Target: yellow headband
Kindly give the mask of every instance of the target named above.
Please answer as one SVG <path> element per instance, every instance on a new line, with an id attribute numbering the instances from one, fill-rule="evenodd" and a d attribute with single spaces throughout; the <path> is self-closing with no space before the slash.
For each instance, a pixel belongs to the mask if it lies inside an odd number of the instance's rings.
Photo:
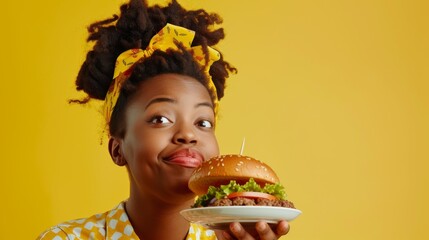
<path id="1" fill-rule="evenodd" d="M 158 32 L 151 40 L 148 46 L 145 50 L 139 49 L 131 49 L 126 51 L 119 55 L 116 61 L 113 79 L 113 81 L 106 95 L 104 110 L 106 119 L 109 124 L 110 118 L 119 96 L 121 88 L 126 79 L 130 76 L 133 65 L 140 60 L 150 57 L 155 50 L 165 51 L 168 49 L 179 50 L 176 42 L 180 42 L 194 57 L 203 68 L 208 78 L 208 85 L 209 89 L 214 95 L 214 109 L 215 115 L 217 115 L 218 107 L 218 101 L 216 88 L 209 73 L 209 70 L 212 63 L 220 59 L 220 53 L 212 48 L 208 47 L 208 52 L 209 56 L 207 62 L 202 46 L 197 46 L 191 47 L 192 42 L 195 35 L 194 31 L 178 26 L 168 24 Z"/>

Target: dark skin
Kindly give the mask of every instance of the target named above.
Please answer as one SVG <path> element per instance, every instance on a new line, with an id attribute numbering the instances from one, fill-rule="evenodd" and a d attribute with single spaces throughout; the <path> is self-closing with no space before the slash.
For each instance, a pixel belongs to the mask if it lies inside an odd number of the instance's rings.
<path id="1" fill-rule="evenodd" d="M 243 228 L 241 224 L 237 222 L 231 223 L 229 227 L 229 231 L 216 231 L 216 234 L 219 240 L 223 240 L 223 239 L 227 240 L 236 239 L 248 240 L 259 239 L 266 240 L 273 239 L 271 240 L 277 239 L 284 235 L 288 233 L 290 228 L 287 221 L 280 221 L 276 228 L 274 232 L 266 222 L 262 221 L 255 224 L 255 230 L 251 230 L 247 231 Z"/>
<path id="2" fill-rule="evenodd" d="M 219 150 L 214 131 L 215 118 L 211 98 L 207 89 L 200 83 L 191 77 L 175 74 L 162 74 L 147 80 L 140 84 L 137 92 L 129 102 L 125 111 L 125 134 L 123 138 L 113 136 L 109 141 L 109 151 L 115 164 L 127 167 L 130 180 L 130 196 L 125 206 L 126 210 L 135 232 L 142 239 L 157 239 L 172 240 L 183 239 L 187 234 L 189 223 L 180 215 L 180 211 L 188 208 L 193 204 L 195 196 L 187 187 L 187 183 L 194 169 L 204 161 L 219 154 Z M 289 226 L 287 222 L 283 221 L 278 224 L 275 232 L 264 222 L 256 223 L 256 230 L 257 236 L 254 237 L 244 230 L 239 223 L 232 223 L 230 233 L 220 231 L 216 232 L 218 239 L 275 239 L 287 233 Z"/>

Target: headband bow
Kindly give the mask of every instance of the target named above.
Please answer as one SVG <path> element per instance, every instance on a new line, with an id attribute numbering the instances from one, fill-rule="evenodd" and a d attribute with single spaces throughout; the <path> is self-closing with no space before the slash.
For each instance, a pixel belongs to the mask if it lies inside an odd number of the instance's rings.
<path id="1" fill-rule="evenodd" d="M 195 35 L 194 31 L 179 26 L 168 24 L 152 37 L 148 46 L 145 50 L 141 49 L 131 49 L 126 51 L 119 55 L 116 61 L 113 79 L 114 79 L 106 95 L 104 110 L 107 122 L 110 122 L 111 115 L 118 99 L 122 85 L 129 76 L 135 63 L 142 59 L 150 57 L 155 50 L 165 51 L 168 49 L 179 50 L 176 41 L 181 43 L 192 54 L 194 58 L 203 68 L 208 78 L 208 85 L 209 89 L 213 94 L 214 111 L 216 116 L 218 109 L 218 101 L 216 88 L 209 73 L 209 70 L 212 63 L 220 59 L 220 53 L 211 47 L 208 47 L 208 52 L 209 56 L 207 62 L 202 46 L 197 46 L 191 47 L 191 45 Z"/>

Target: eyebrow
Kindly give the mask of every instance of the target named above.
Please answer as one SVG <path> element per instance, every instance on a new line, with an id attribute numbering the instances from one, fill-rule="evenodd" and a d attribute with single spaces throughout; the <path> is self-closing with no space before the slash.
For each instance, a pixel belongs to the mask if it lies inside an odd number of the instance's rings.
<path id="1" fill-rule="evenodd" d="M 160 97 L 162 98 L 157 98 L 153 99 L 146 105 L 145 110 L 151 105 L 155 103 L 166 102 L 172 103 L 176 103 L 178 101 L 173 100 L 175 99 Z"/>
<path id="2" fill-rule="evenodd" d="M 161 97 L 159 98 L 155 98 L 153 99 L 146 105 L 145 110 L 151 105 L 157 103 L 163 102 L 172 103 L 177 103 L 177 101 L 173 99 L 169 98 Z M 209 102 L 202 102 L 195 105 L 195 108 L 200 107 L 208 107 L 212 109 L 213 109 L 213 105 Z"/>
<path id="3" fill-rule="evenodd" d="M 209 102 L 201 102 L 203 103 L 199 103 L 195 105 L 195 108 L 203 106 L 205 107 L 209 107 L 209 108 L 213 109 L 213 105 Z"/>

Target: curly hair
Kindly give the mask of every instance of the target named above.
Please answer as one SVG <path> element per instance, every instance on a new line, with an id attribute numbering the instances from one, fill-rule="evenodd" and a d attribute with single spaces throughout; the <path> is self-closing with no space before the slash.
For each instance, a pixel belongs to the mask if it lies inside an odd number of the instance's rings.
<path id="1" fill-rule="evenodd" d="M 145 0 L 130 0 L 130 2 L 122 5 L 120 9 L 120 14 L 104 20 L 93 23 L 88 27 L 89 36 L 86 41 L 95 43 L 93 49 L 87 53 L 86 59 L 80 69 L 75 83 L 77 91 L 84 91 L 88 96 L 82 100 L 71 100 L 83 104 L 93 99 L 104 100 L 112 82 L 116 59 L 122 52 L 134 48 L 140 48 L 145 49 L 154 35 L 168 23 L 180 26 L 195 31 L 194 45 L 201 45 L 206 52 L 208 46 L 214 46 L 225 37 L 223 28 L 214 28 L 223 21 L 217 13 L 209 13 L 202 9 L 196 10 L 185 10 L 176 0 L 172 0 L 166 7 L 157 5 L 149 6 Z M 125 117 L 124 113 L 126 104 L 136 91 L 139 84 L 144 80 L 163 73 L 175 73 L 193 77 L 207 87 L 207 78 L 198 64 L 188 52 L 180 47 L 177 51 L 170 50 L 165 52 L 155 51 L 152 56 L 136 64 L 129 79 L 123 85 L 117 102 L 108 125 L 110 136 L 123 137 L 125 132 L 123 121 Z M 236 73 L 236 69 L 223 59 L 222 54 L 220 59 L 212 64 L 209 71 L 216 89 L 219 101 L 224 95 L 225 83 L 230 73 Z"/>

